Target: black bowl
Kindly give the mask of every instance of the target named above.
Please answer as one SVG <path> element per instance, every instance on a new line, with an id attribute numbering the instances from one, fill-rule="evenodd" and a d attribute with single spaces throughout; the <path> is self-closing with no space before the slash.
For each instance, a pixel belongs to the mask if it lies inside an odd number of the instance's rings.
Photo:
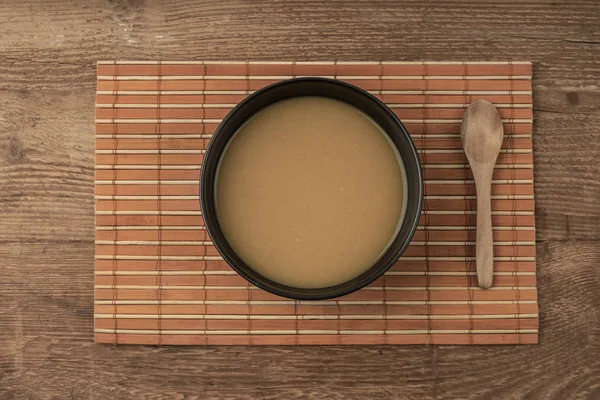
<path id="1" fill-rule="evenodd" d="M 408 245 L 415 231 L 420 214 L 423 198 L 423 181 L 418 154 L 408 132 L 397 117 L 379 100 L 367 92 L 354 86 L 337 80 L 317 78 L 296 78 L 275 83 L 252 94 L 235 107 L 223 120 L 217 129 L 208 147 L 204 157 L 200 182 L 200 197 L 202 213 L 207 230 L 216 248 L 230 266 L 251 283 L 274 294 L 294 299 L 309 300 L 319 300 L 341 296 L 357 290 L 367 285 L 385 273 L 398 259 Z M 228 243 L 220 227 L 216 212 L 215 193 L 215 183 L 219 161 L 228 142 L 243 123 L 263 108 L 279 101 L 297 96 L 321 96 L 343 101 L 357 108 L 374 120 L 385 132 L 396 147 L 402 159 L 407 179 L 407 205 L 400 229 L 386 252 L 372 267 L 360 275 L 346 282 L 325 288 L 310 289 L 287 286 L 268 279 L 254 271 L 239 257 Z"/>

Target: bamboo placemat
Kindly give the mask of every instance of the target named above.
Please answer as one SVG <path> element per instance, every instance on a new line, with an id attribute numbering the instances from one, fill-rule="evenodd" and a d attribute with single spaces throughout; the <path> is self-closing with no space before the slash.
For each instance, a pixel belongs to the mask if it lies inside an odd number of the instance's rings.
<path id="1" fill-rule="evenodd" d="M 246 344 L 532 344 L 538 341 L 538 311 L 536 281 L 533 180 L 531 63 L 525 62 L 199 62 L 98 62 L 96 121 L 96 253 L 95 276 L 95 341 L 99 343 L 134 344 Z M 204 150 L 215 128 L 232 107 L 253 91 L 277 81 L 297 76 L 326 76 L 343 80 L 368 90 L 382 100 L 402 119 L 420 152 L 426 184 L 424 208 L 415 237 L 399 262 L 383 277 L 365 289 L 336 300 L 314 302 L 290 301 L 251 287 L 222 261 L 204 230 L 198 199 L 198 181 Z M 492 201 L 495 248 L 494 288 L 478 290 L 474 263 L 475 189 L 460 142 L 460 123 L 467 104 L 478 98 L 486 98 L 497 105 L 504 122 L 506 136 L 493 178 Z"/>

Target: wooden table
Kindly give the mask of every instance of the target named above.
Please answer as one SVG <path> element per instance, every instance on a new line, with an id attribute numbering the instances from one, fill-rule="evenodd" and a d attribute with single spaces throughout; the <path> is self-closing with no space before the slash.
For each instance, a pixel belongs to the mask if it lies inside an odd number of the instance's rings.
<path id="1" fill-rule="evenodd" d="M 289 2 L 197 1 L 92 1 L 75 4 L 24 0 L 0 4 L 0 399 L 237 398 L 286 399 L 354 398 L 391 399 L 493 398 L 498 399 L 600 399 L 600 11 L 598 1 L 500 1 L 475 3 L 468 1 L 347 2 L 303 1 Z M 93 345 L 92 323 L 94 236 L 94 128 L 95 64 L 98 59 L 427 60 L 532 60 L 534 68 L 534 155 L 541 342 L 540 346 L 288 347 L 166 347 Z"/>

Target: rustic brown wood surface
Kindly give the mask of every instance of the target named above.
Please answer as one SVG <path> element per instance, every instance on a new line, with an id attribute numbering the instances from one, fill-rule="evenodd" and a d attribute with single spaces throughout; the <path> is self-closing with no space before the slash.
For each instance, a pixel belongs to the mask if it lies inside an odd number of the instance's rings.
<path id="1" fill-rule="evenodd" d="M 156 1 L 71 2 L 5 1 L 0 4 L 0 399 L 228 398 L 297 399 L 345 398 L 402 399 L 488 398 L 501 399 L 600 399 L 600 130 L 600 4 L 596 0 L 563 2 L 537 1 L 471 2 L 467 1 L 347 2 L 302 1 L 293 2 L 191 1 Z M 95 62 L 100 59 L 200 59 L 481 60 L 531 60 L 534 64 L 534 142 L 540 330 L 540 346 L 290 347 L 193 347 L 105 346 L 92 344 L 94 225 L 93 192 Z"/>

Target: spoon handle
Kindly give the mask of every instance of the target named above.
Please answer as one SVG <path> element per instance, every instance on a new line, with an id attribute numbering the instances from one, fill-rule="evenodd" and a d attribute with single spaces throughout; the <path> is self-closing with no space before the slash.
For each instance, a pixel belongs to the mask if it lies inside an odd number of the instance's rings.
<path id="1" fill-rule="evenodd" d="M 476 182 L 477 198 L 477 219 L 476 242 L 476 264 L 478 283 L 482 289 L 487 289 L 491 287 L 493 279 L 493 241 L 492 230 L 491 207 L 491 180 L 480 179 L 480 182 Z"/>

